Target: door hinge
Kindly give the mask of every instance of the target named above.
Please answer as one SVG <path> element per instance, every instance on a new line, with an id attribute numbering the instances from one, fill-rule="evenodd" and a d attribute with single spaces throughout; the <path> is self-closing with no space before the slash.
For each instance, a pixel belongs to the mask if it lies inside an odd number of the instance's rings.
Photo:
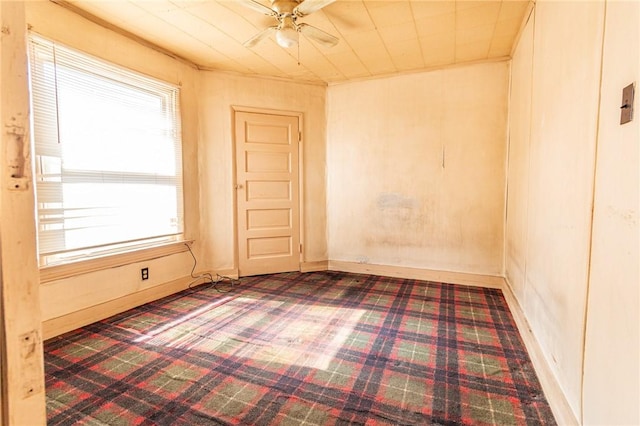
<path id="1" fill-rule="evenodd" d="M 302 134 L 300 130 L 298 133 L 298 142 L 301 143 L 302 141 Z"/>
<path id="2" fill-rule="evenodd" d="M 301 243 L 299 246 L 299 252 L 302 253 L 303 253 L 303 246 Z"/>

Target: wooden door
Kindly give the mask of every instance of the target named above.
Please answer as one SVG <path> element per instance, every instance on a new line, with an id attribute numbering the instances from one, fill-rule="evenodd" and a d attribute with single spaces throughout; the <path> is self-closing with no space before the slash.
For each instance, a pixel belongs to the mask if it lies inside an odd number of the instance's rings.
<path id="1" fill-rule="evenodd" d="M 299 146 L 299 123 L 298 116 L 279 115 L 272 114 L 235 111 L 237 217 L 238 257 L 239 276 L 244 276 L 293 271 L 298 271 L 300 267 L 300 244 L 298 166 Z"/>

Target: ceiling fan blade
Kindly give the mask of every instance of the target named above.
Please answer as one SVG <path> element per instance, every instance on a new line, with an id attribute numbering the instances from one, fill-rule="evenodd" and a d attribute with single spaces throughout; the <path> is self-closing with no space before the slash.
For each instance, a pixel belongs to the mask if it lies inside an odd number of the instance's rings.
<path id="1" fill-rule="evenodd" d="M 277 14 L 275 11 L 259 2 L 255 0 L 239 0 L 240 4 L 253 10 L 267 15 L 276 16 Z"/>
<path id="2" fill-rule="evenodd" d="M 327 47 L 333 47 L 338 43 L 339 39 L 336 37 L 318 28 L 309 25 L 301 22 L 298 26 L 300 32 L 307 37 Z"/>
<path id="3" fill-rule="evenodd" d="M 249 48 L 254 46 L 264 39 L 268 37 L 271 33 L 277 29 L 277 26 L 273 26 L 265 29 L 255 35 L 243 43 L 243 47 L 244 46 Z"/>
<path id="4" fill-rule="evenodd" d="M 316 11 L 321 9 L 330 4 L 336 0 L 305 0 L 293 9 L 293 13 L 301 16 L 308 15 Z"/>

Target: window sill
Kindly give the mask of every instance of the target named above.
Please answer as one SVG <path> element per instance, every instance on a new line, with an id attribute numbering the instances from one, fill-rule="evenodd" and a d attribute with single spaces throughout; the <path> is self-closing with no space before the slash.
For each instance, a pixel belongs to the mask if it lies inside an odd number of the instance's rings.
<path id="1" fill-rule="evenodd" d="M 101 257 L 78 261 L 61 265 L 49 266 L 40 268 L 40 284 L 44 283 L 97 271 L 126 265 L 188 251 L 187 244 L 191 244 L 193 240 L 182 240 L 158 245 L 151 248 L 139 249 L 117 254 L 108 255 Z"/>

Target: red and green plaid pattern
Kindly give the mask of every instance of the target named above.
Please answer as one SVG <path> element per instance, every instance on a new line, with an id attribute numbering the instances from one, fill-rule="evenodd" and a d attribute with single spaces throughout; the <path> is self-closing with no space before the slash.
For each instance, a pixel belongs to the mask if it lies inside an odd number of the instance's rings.
<path id="1" fill-rule="evenodd" d="M 228 293 L 221 293 L 211 286 L 200 286 L 126 312 L 45 342 L 45 353 L 48 421 L 50 425 L 86 424 L 99 425 L 313 425 L 358 424 L 366 425 L 487 424 L 546 425 L 555 423 L 525 349 L 500 290 L 337 272 L 282 274 L 245 278 Z"/>

